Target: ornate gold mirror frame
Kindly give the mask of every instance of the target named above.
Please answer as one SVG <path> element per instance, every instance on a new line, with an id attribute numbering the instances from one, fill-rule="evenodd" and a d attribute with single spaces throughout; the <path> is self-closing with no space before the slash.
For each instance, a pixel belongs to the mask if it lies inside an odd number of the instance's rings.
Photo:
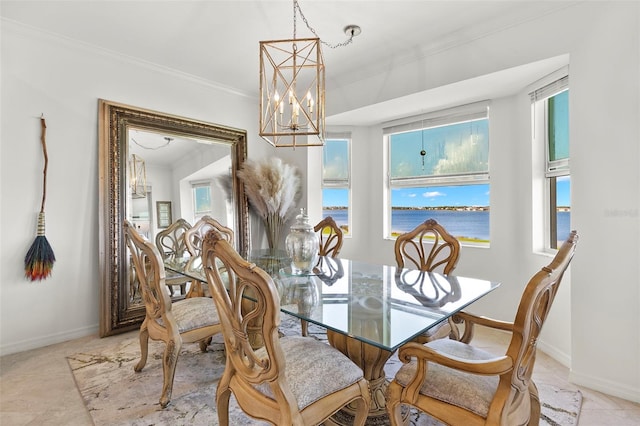
<path id="1" fill-rule="evenodd" d="M 128 183 L 127 167 L 129 155 L 129 132 L 133 129 L 157 133 L 174 138 L 194 139 L 216 147 L 228 146 L 230 159 L 228 198 L 225 202 L 230 200 L 235 210 L 233 224 L 229 224 L 234 231 L 236 248 L 245 257 L 249 249 L 249 220 L 248 205 L 243 186 L 236 173 L 246 159 L 247 151 L 246 131 L 125 105 L 99 99 L 99 258 L 101 274 L 100 317 L 100 337 L 116 334 L 137 328 L 144 318 L 144 304 L 130 297 L 129 261 L 123 231 L 123 224 L 127 216 Z"/>

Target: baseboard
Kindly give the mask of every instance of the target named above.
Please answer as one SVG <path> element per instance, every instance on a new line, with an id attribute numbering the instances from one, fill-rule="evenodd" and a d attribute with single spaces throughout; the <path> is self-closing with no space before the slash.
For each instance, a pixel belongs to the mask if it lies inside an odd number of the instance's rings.
<path id="1" fill-rule="evenodd" d="M 620 383 L 602 379 L 597 377 L 581 374 L 570 370 L 569 377 L 569 381 L 574 384 L 592 389 L 596 391 L 601 392 L 608 395 L 617 397 L 634 402 L 640 403 L 640 388 L 634 388 L 630 386 L 620 384 Z"/>
<path id="2" fill-rule="evenodd" d="M 98 333 L 99 327 L 95 325 L 67 331 L 55 334 L 49 334 L 29 339 L 0 346 L 0 356 L 12 354 L 43 347 L 68 341 Z"/>
<path id="3" fill-rule="evenodd" d="M 537 348 L 561 364 L 569 369 L 571 368 L 571 357 L 567 354 L 556 347 L 552 345 L 547 344 L 542 341 L 538 340 L 537 344 Z"/>

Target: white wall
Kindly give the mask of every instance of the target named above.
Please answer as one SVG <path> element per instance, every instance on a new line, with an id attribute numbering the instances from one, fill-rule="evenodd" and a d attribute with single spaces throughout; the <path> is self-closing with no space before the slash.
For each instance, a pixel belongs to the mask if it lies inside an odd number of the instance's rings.
<path id="1" fill-rule="evenodd" d="M 415 92 L 568 53 L 570 59 L 570 120 L 572 188 L 572 226 L 580 235 L 576 256 L 564 280 L 538 346 L 571 368 L 570 379 L 576 383 L 631 400 L 640 401 L 640 133 L 640 2 L 582 2 L 550 15 L 439 53 L 411 64 L 400 65 L 382 76 L 371 77 L 327 93 L 327 99 L 349 99 L 349 105 L 363 106 L 388 100 Z M 456 272 L 502 282 L 500 289 L 473 305 L 472 311 L 512 321 L 521 293 L 528 279 L 550 260 L 550 256 L 533 253 L 532 216 L 539 207 L 532 191 L 532 155 L 530 121 L 530 102 L 524 87 L 521 92 L 491 101 L 491 200 L 491 248 L 463 247 Z M 351 128 L 353 140 L 353 238 L 346 238 L 341 254 L 346 257 L 393 263 L 393 241 L 383 239 L 384 175 L 385 154 L 382 148 L 382 126 Z"/>
<path id="2" fill-rule="evenodd" d="M 97 332 L 98 327 L 100 275 L 98 257 L 98 98 L 248 130 L 249 154 L 264 152 L 263 142 L 258 142 L 256 116 L 245 112 L 255 110 L 257 99 L 226 91 L 192 78 L 104 52 L 3 20 L 1 31 L 1 105 L 0 186 L 1 190 L 0 227 L 0 353 L 5 354 L 42 346 Z M 48 164 L 46 211 L 46 235 L 57 258 L 51 278 L 33 283 L 23 277 L 24 256 L 35 238 L 37 213 L 41 202 L 43 158 L 40 142 L 40 117 L 43 113 L 47 123 Z M 153 186 L 154 198 L 161 195 L 161 188 Z"/>
<path id="3" fill-rule="evenodd" d="M 97 156 L 97 98 L 106 99 L 248 130 L 250 158 L 258 158 L 273 151 L 258 137 L 254 113 L 256 100 L 221 90 L 204 82 L 111 55 L 2 21 L 0 166 L 0 353 L 12 353 L 97 332 L 99 306 Z M 639 150 L 640 3 L 583 2 L 556 13 L 439 53 L 413 64 L 404 64 L 385 73 L 327 93 L 333 113 L 340 112 L 340 99 L 349 99 L 344 104 L 361 106 L 515 66 L 563 54 L 571 54 L 572 221 L 581 238 L 571 270 L 556 301 L 540 346 L 571 367 L 571 378 L 574 382 L 640 402 L 640 197 Z M 531 152 L 526 95 L 520 94 L 492 101 L 491 202 L 492 248 L 463 248 L 458 272 L 501 281 L 503 287 L 473 307 L 478 312 L 510 320 L 525 281 L 550 258 L 532 253 Z M 346 239 L 343 256 L 392 262 L 393 242 L 382 239 L 383 189 L 381 126 L 353 129 L 353 238 Z M 34 238 L 41 193 L 42 162 L 38 118 L 44 113 L 48 123 L 49 171 L 47 190 L 47 234 L 58 259 L 50 279 L 33 284 L 23 278 L 23 258 Z M 307 167 L 319 153 L 302 147 L 294 152 L 277 150 L 277 154 L 298 164 L 311 181 L 317 171 Z"/>

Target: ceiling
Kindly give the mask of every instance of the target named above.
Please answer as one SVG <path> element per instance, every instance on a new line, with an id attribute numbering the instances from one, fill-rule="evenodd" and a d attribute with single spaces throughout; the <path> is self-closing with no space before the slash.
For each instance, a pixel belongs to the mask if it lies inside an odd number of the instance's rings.
<path id="1" fill-rule="evenodd" d="M 293 34 L 293 4 L 292 0 L 125 1 L 119 0 L 97 1 L 16 1 L 2 0 L 0 12 L 4 18 L 85 43 L 90 46 L 182 73 L 245 95 L 258 97 L 259 41 L 291 38 Z M 374 75 L 384 72 L 395 64 L 420 60 L 436 52 L 466 43 L 520 23 L 532 20 L 575 3 L 557 0 L 539 1 L 474 1 L 388 0 L 384 1 L 314 0 L 298 0 L 304 16 L 324 43 L 335 45 L 346 41 L 344 27 L 351 24 L 359 25 L 363 31 L 349 45 L 341 47 L 322 46 L 326 69 L 327 90 L 349 84 L 365 74 Z M 508 89 L 507 82 L 516 79 L 521 88 L 523 77 L 530 82 L 554 65 L 546 64 L 530 70 L 522 69 L 510 79 L 505 75 L 488 76 L 482 84 L 463 83 L 450 89 L 469 95 L 471 90 L 496 90 L 493 84 L 500 81 L 503 91 Z M 327 124 L 357 124 L 394 118 L 382 115 L 390 108 L 378 105 L 328 118 Z M 295 30 L 298 37 L 314 37 L 299 13 Z"/>

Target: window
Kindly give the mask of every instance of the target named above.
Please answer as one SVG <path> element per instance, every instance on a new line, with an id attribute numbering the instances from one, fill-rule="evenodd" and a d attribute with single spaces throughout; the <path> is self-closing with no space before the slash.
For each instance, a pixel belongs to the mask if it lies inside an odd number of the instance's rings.
<path id="1" fill-rule="evenodd" d="M 332 216 L 338 226 L 342 229 L 344 234 L 349 234 L 350 214 L 349 216 L 350 204 L 350 146 L 351 140 L 349 134 L 330 134 L 325 141 L 323 149 L 323 184 L 322 195 L 323 217 Z"/>
<path id="2" fill-rule="evenodd" d="M 194 211 L 194 222 L 206 215 L 212 215 L 211 192 L 211 186 L 209 182 L 204 183 L 192 184 L 193 193 Z"/>
<path id="3" fill-rule="evenodd" d="M 392 237 L 411 230 L 426 219 L 433 218 L 464 243 L 489 243 L 489 131 L 488 104 L 483 102 L 423 116 L 420 120 L 383 129 L 389 152 L 389 172 L 388 221 L 387 236 Z"/>
<path id="4" fill-rule="evenodd" d="M 571 212 L 570 193 L 569 136 L 569 98 L 568 75 L 538 89 L 531 93 L 533 115 L 534 143 L 539 144 L 544 142 L 544 186 L 543 220 L 545 233 L 544 242 L 546 248 L 555 249 L 568 237 L 571 228 L 570 221 Z"/>

